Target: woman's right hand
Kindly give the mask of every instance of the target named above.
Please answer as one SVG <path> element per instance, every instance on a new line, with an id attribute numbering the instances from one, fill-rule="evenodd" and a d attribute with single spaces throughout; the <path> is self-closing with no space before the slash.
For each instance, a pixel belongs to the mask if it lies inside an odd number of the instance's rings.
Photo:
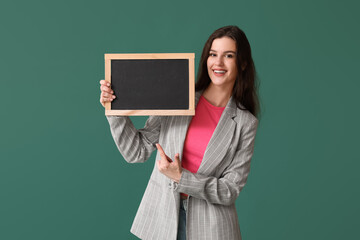
<path id="1" fill-rule="evenodd" d="M 105 103 L 110 102 L 112 102 L 116 97 L 117 96 L 113 95 L 114 93 L 114 92 L 111 88 L 110 83 L 105 81 L 106 80 L 100 80 L 100 88 L 101 92 L 100 97 L 100 103 L 101 103 L 103 107 L 105 107 Z"/>

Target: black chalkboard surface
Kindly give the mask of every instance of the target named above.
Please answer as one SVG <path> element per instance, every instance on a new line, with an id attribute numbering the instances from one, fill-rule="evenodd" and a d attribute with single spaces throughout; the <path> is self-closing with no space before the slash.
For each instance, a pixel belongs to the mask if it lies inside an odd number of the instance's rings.
<path id="1" fill-rule="evenodd" d="M 105 54 L 105 80 L 110 82 L 116 98 L 112 103 L 108 103 L 105 107 L 105 115 L 194 115 L 194 54 L 174 53 L 176 54 Z"/>

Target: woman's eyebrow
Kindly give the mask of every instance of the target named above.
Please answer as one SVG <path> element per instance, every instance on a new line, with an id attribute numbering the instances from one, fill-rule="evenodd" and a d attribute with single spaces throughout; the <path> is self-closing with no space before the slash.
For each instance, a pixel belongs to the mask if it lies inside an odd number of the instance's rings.
<path id="1" fill-rule="evenodd" d="M 223 52 L 226 53 L 231 53 L 236 54 L 236 52 L 231 50 Z M 210 49 L 210 52 L 218 52 L 216 50 Z"/>

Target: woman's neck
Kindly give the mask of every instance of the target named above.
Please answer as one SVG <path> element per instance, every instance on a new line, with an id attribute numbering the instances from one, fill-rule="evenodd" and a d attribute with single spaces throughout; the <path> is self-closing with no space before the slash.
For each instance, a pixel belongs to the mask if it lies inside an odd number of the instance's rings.
<path id="1" fill-rule="evenodd" d="M 232 94 L 232 92 L 227 89 L 225 89 L 215 86 L 214 85 L 210 83 L 209 85 L 204 91 L 202 95 L 208 102 L 217 107 L 225 107 L 227 104 Z"/>

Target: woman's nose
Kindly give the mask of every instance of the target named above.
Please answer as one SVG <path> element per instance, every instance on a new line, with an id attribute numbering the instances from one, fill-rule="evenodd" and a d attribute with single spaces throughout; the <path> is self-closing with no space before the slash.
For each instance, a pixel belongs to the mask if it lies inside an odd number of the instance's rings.
<path id="1" fill-rule="evenodd" d="M 223 58 L 220 56 L 219 55 L 216 59 L 215 64 L 217 65 L 221 65 L 219 66 L 223 65 Z"/>

